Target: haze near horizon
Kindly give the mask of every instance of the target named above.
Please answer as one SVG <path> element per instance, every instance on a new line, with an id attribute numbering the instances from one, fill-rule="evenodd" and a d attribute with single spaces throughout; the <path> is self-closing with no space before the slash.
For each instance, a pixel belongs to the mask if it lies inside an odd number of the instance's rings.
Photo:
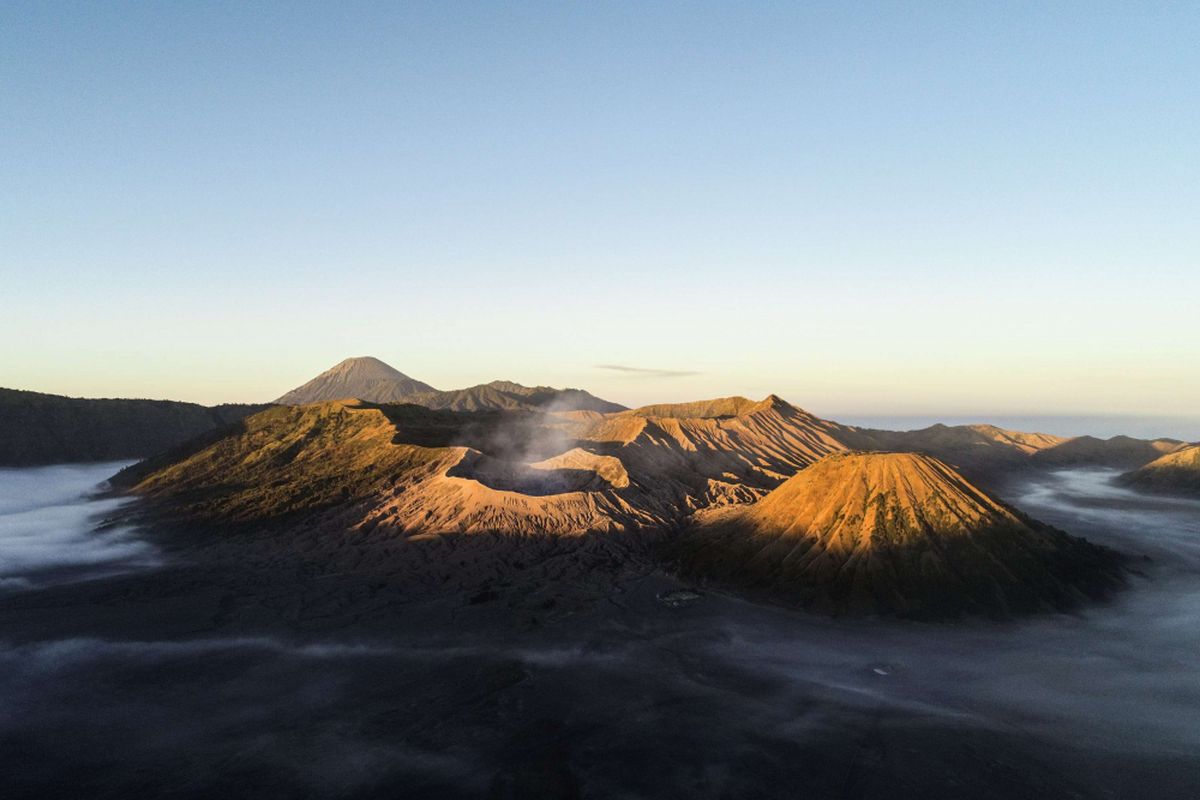
<path id="1" fill-rule="evenodd" d="M 440 389 L 499 379 L 581 388 L 628 405 L 774 392 L 829 417 L 1151 416 L 1195 419 L 1200 403 L 1200 267 L 1200 53 L 1200 11 L 1180 6 L 943 7 L 515 6 L 262 5 L 253 7 L 98 6 L 10 3 L 0 9 L 1 145 L 12 155 L 0 175 L 0 270 L 4 278 L 0 386 L 80 396 L 160 397 L 209 403 L 270 400 L 350 355 L 372 355 Z"/>

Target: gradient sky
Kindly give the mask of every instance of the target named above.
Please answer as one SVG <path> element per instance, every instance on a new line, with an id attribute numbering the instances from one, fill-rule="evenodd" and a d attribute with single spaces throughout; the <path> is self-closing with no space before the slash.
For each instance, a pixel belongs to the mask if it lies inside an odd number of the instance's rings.
<path id="1" fill-rule="evenodd" d="M 1200 6 L 1188 3 L 431 4 L 3 3 L 0 20 L 0 385 L 82 396 L 153 396 L 209 402 L 270 400 L 348 355 L 372 354 L 442 389 L 498 378 L 582 387 L 627 404 L 773 391 L 823 414 L 1200 414 Z"/>

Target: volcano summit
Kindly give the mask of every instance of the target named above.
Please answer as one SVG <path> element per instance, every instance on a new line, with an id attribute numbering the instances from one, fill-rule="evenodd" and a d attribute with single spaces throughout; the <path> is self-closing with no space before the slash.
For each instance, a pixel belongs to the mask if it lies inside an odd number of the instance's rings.
<path id="1" fill-rule="evenodd" d="M 693 530 L 678 542 L 685 572 L 827 611 L 868 613 L 893 612 L 914 616 L 948 617 L 960 612 L 1004 616 L 1012 613 L 1070 608 L 1103 596 L 1120 584 L 1119 562 L 1110 552 L 1028 518 L 990 497 L 940 460 L 918 453 L 852 453 L 831 454 L 783 483 L 756 504 L 700 515 Z"/>

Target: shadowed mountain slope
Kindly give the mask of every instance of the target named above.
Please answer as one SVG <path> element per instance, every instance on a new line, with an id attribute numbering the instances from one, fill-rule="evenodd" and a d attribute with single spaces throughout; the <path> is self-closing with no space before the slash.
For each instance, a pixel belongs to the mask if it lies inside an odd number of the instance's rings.
<path id="1" fill-rule="evenodd" d="M 1200 498 L 1200 444 L 1191 444 L 1162 456 L 1140 468 L 1124 474 L 1118 478 L 1120 483 L 1141 491 L 1176 494 Z"/>
<path id="2" fill-rule="evenodd" d="M 949 463 L 974 479 L 988 482 L 998 479 L 1010 472 L 1032 466 L 1031 458 L 1044 449 L 1057 446 L 1069 440 L 1047 434 L 1017 432 L 989 425 L 969 425 L 951 426 L 936 424 L 927 428 L 909 431 L 892 431 L 857 428 L 848 428 L 838 437 L 854 449 L 896 452 L 917 452 L 931 455 Z"/>
<path id="3" fill-rule="evenodd" d="M 264 405 L 222 405 L 211 407 L 176 401 L 132 399 L 85 399 L 0 388 L 0 466 L 17 466 L 141 458 L 166 450 L 190 439 L 264 409 Z"/>
<path id="4" fill-rule="evenodd" d="M 972 425 L 950 426 L 936 424 L 927 428 L 910 431 L 890 431 L 847 427 L 837 437 L 853 449 L 926 453 L 951 464 L 973 480 L 987 484 L 1002 481 L 1012 473 L 1030 468 L 1049 469 L 1086 467 L 1132 469 L 1146 464 L 1162 455 L 1183 447 L 1184 443 L 1171 439 L 1142 440 L 1126 436 L 1116 436 L 1106 440 L 1089 436 L 1065 437 L 1008 430 L 990 425 Z"/>
<path id="5" fill-rule="evenodd" d="M 560 390 L 548 386 L 527 387 L 510 381 L 494 381 L 490 383 L 458 390 L 424 392 L 407 396 L 403 401 L 437 409 L 459 411 L 505 410 L 584 411 L 608 413 L 625 410 L 623 406 L 598 398 L 583 390 L 570 388 Z"/>
<path id="6" fill-rule="evenodd" d="M 1011 613 L 1070 608 L 1087 599 L 1102 596 L 1120 583 L 1118 557 L 1106 550 L 1026 518 L 985 494 L 940 460 L 916 453 L 852 453 L 831 455 L 794 476 L 754 505 L 703 513 L 678 545 L 678 560 L 684 573 L 825 611 L 941 617 L 964 613 L 1003 616 Z"/>
<path id="7" fill-rule="evenodd" d="M 1131 469 L 1145 465 L 1165 454 L 1171 453 L 1186 446 L 1182 441 L 1171 439 L 1141 440 L 1126 436 L 1115 436 L 1108 439 L 1101 439 L 1089 436 L 1079 436 L 1042 450 L 1034 455 L 1034 460 L 1039 466 L 1052 467 L 1103 467 Z"/>

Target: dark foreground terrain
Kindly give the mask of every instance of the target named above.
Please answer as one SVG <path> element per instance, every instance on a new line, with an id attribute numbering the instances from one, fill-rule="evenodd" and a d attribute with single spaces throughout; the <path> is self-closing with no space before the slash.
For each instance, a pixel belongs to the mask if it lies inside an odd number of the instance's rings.
<path id="1" fill-rule="evenodd" d="M 1111 472 L 1059 472 L 1011 490 L 1009 499 L 1053 525 L 1147 559 L 1131 587 L 1112 603 L 1076 616 L 1045 616 L 1018 623 L 927 624 L 826 618 L 751 604 L 678 581 L 655 567 L 650 543 L 607 537 L 539 540 L 475 536 L 404 543 L 367 534 L 302 537 L 291 546 L 216 530 L 137 530 L 102 524 L 124 501 L 78 499 L 119 465 L 0 471 L 0 765 L 5 797 L 803 797 L 826 798 L 965 797 L 1196 797 L 1200 786 L 1200 503 L 1141 497 L 1108 485 Z"/>

